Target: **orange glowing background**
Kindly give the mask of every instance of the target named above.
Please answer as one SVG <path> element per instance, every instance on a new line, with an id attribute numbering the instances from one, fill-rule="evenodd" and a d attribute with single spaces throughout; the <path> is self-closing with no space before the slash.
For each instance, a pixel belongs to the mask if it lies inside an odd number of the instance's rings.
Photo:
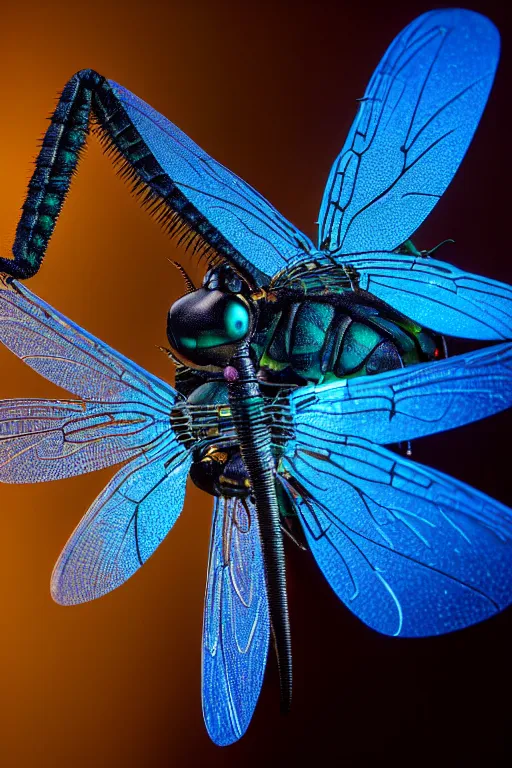
<path id="1" fill-rule="evenodd" d="M 211 500 L 190 486 L 185 508 L 172 533 L 140 572 L 120 589 L 92 604 L 66 609 L 51 603 L 48 584 L 53 563 L 79 518 L 113 472 L 108 470 L 57 483 L 0 487 L 1 540 L 0 583 L 0 764 L 9 768 L 45 768 L 286 765 L 306 760 L 316 765 L 363 765 L 400 755 L 411 765 L 430 752 L 443 765 L 442 756 L 481 752 L 504 756 L 510 716 L 509 700 L 512 611 L 469 630 L 436 640 L 402 641 L 381 637 L 364 627 L 336 600 L 308 555 L 289 549 L 288 573 L 295 666 L 295 700 L 289 717 L 279 717 L 277 675 L 272 659 L 253 723 L 241 743 L 223 750 L 210 743 L 202 722 L 200 699 L 200 644 Z M 329 167 L 343 141 L 369 76 L 389 42 L 407 22 L 436 3 L 334 2 L 131 2 L 12 2 L 3 2 L 0 29 L 0 80 L 1 254 L 9 255 L 33 159 L 57 93 L 75 71 L 89 66 L 129 88 L 171 119 L 216 158 L 250 182 L 311 237 Z M 29 283 L 31 289 L 82 326 L 160 377 L 173 380 L 169 362 L 155 347 L 164 343 L 167 307 L 184 291 L 181 279 L 166 258 L 181 259 L 196 281 L 204 270 L 167 239 L 117 177 L 95 141 L 91 139 L 40 273 Z M 503 35 L 503 57 L 495 88 L 474 143 L 458 176 L 416 238 L 419 247 L 430 247 L 448 236 L 457 244 L 440 256 L 470 270 L 512 283 L 510 247 L 510 133 L 506 116 L 510 101 L 512 37 L 503 2 L 466 4 L 491 16 Z M 413 457 L 452 474 L 512 506 L 509 436 L 512 428 L 511 414 L 503 414 L 471 427 L 417 443 Z M 0 348 L 0 397 L 57 396 L 60 391 Z"/>

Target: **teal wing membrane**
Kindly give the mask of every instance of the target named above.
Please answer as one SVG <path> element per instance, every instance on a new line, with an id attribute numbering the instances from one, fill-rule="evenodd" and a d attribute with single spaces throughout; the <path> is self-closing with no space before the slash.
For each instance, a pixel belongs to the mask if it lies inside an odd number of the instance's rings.
<path id="1" fill-rule="evenodd" d="M 289 260 L 301 254 L 305 258 L 314 248 L 310 240 L 288 221 L 261 195 L 244 181 L 212 158 L 179 129 L 145 102 L 117 83 L 109 81 L 128 116 L 161 168 L 190 204 L 190 211 L 185 208 L 175 212 L 194 228 L 194 210 L 198 211 L 231 245 L 235 251 L 226 257 L 254 276 L 258 283 L 268 282 L 269 277 L 286 267 Z"/>
<path id="2" fill-rule="evenodd" d="M 505 409 L 512 404 L 511 344 L 506 344 L 455 358 L 338 384 L 309 387 L 290 396 L 294 436 L 288 442 L 279 466 L 280 478 L 301 521 L 311 550 L 336 595 L 364 622 L 381 633 L 413 637 L 445 633 L 479 622 L 508 606 L 512 599 L 512 512 L 499 502 L 437 471 L 408 460 L 379 445 L 409 439 L 457 427 Z"/>
<path id="3" fill-rule="evenodd" d="M 416 19 L 395 38 L 372 76 L 345 144 L 330 172 L 319 215 L 319 246 L 340 257 L 345 254 L 395 249 L 408 239 L 428 215 L 451 181 L 467 150 L 485 107 L 493 81 L 499 57 L 499 34 L 492 22 L 480 14 L 460 9 L 445 9 L 426 13 Z"/>
<path id="4" fill-rule="evenodd" d="M 411 637 L 436 635 L 463 628 L 488 618 L 508 606 L 512 599 L 512 511 L 483 494 L 436 471 L 412 462 L 361 438 L 341 437 L 333 443 L 326 436 L 323 449 L 315 451 L 299 441 L 282 462 L 284 482 L 300 518 L 312 553 L 335 593 L 367 625 L 384 634 Z M 294 478 L 288 482 L 287 472 Z"/>
<path id="5" fill-rule="evenodd" d="M 227 745 L 239 739 L 247 729 L 257 702 L 262 685 L 268 648 L 270 627 L 264 568 L 255 505 L 248 499 L 221 498 L 216 498 L 213 517 L 203 625 L 202 668 L 202 696 L 204 720 L 210 737 L 217 745 Z"/>
<path id="6" fill-rule="evenodd" d="M 182 508 L 191 455 L 177 440 L 171 425 L 171 410 L 180 396 L 172 387 L 148 373 L 77 326 L 17 282 L 0 276 L 0 340 L 26 363 L 55 384 L 78 396 L 80 400 L 15 400 L 0 402 L 0 480 L 4 482 L 28 482 L 52 480 L 91 471 L 128 460 L 98 497 L 71 537 L 57 563 L 52 579 L 52 595 L 56 601 L 65 604 L 80 603 L 100 596 L 120 585 L 136 571 L 154 551 L 173 525 Z"/>
<path id="7" fill-rule="evenodd" d="M 191 462 L 190 454 L 176 450 L 175 437 L 169 436 L 155 446 L 150 454 L 144 453 L 119 470 L 94 502 L 69 539 L 56 564 L 51 578 L 51 592 L 55 601 L 64 605 L 82 603 L 100 597 L 121 585 L 140 568 L 153 553 L 173 526 L 183 507 L 187 477 Z"/>
<path id="8" fill-rule="evenodd" d="M 507 285 L 468 273 L 434 259 L 395 253 L 396 249 L 408 240 L 436 204 L 453 177 L 468 148 L 486 104 L 499 59 L 499 34 L 491 21 L 477 13 L 459 9 L 446 9 L 426 13 L 414 21 L 397 36 L 379 64 L 368 86 L 345 144 L 330 173 L 319 215 L 319 246 L 337 262 L 350 268 L 358 287 L 375 295 L 423 326 L 444 335 L 484 340 L 512 339 L 512 291 Z"/>
<path id="9" fill-rule="evenodd" d="M 506 340 L 512 338 L 512 288 L 508 285 L 488 278 L 465 272 L 449 264 L 435 259 L 382 252 L 354 255 L 343 259 L 344 265 L 356 270 L 358 287 L 372 293 L 421 325 L 443 335 L 480 340 Z"/>
<path id="10" fill-rule="evenodd" d="M 455 428 L 485 418 L 512 406 L 512 343 L 505 343 L 431 363 L 414 365 L 372 376 L 364 376 L 298 389 L 290 397 L 295 433 L 305 442 L 320 449 L 326 436 L 333 438 L 346 435 L 364 438 L 378 444 L 390 444 L 410 440 Z"/>

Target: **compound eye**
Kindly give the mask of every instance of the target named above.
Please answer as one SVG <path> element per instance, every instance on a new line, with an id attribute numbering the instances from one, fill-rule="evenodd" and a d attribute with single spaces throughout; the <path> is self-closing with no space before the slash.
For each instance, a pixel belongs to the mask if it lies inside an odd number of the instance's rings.
<path id="1" fill-rule="evenodd" d="M 224 315 L 224 325 L 226 334 L 231 341 L 236 341 L 245 337 L 249 331 L 250 323 L 250 315 L 248 310 L 240 301 L 230 301 L 226 307 Z"/>

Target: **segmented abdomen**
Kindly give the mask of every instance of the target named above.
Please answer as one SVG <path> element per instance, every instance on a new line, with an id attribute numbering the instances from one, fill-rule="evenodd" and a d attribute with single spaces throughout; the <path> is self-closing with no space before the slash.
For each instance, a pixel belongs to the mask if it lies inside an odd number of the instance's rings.
<path id="1" fill-rule="evenodd" d="M 276 372 L 288 370 L 309 381 L 319 382 L 327 378 L 374 374 L 408 365 L 433 359 L 441 355 L 441 340 L 411 321 L 393 312 L 390 307 L 388 313 L 371 306 L 355 305 L 352 314 L 329 303 L 308 298 L 299 303 L 295 303 L 276 313 L 271 322 L 258 328 L 252 343 L 261 368 Z"/>

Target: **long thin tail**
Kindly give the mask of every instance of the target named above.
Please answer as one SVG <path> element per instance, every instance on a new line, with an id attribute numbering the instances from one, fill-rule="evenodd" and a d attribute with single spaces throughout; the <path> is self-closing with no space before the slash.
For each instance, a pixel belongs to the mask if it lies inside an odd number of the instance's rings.
<path id="1" fill-rule="evenodd" d="M 231 361 L 239 377 L 228 383 L 230 405 L 243 459 L 249 474 L 258 517 L 266 573 L 269 609 L 280 677 L 282 711 L 288 711 L 291 703 L 292 687 L 292 657 L 283 542 L 280 524 L 279 507 L 276 493 L 274 460 L 271 450 L 270 429 L 264 413 L 264 403 L 247 348 L 243 348 Z"/>

